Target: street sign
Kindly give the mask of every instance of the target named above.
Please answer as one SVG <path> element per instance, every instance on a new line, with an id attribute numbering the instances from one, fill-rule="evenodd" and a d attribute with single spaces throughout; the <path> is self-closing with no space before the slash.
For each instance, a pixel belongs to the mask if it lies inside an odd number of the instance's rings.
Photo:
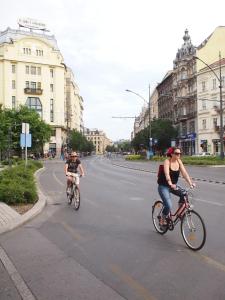
<path id="1" fill-rule="evenodd" d="M 21 133 L 20 136 L 20 146 L 23 147 L 31 147 L 31 143 L 32 145 L 31 140 L 32 140 L 31 138 L 31 134 L 26 134 L 26 135 L 23 133 Z"/>
<path id="2" fill-rule="evenodd" d="M 22 133 L 25 134 L 29 134 L 29 123 L 22 123 Z"/>

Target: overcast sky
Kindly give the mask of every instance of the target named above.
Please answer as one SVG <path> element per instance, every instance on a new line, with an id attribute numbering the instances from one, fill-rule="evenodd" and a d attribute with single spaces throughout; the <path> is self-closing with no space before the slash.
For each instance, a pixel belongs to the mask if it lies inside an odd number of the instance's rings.
<path id="1" fill-rule="evenodd" d="M 133 126 L 133 119 L 115 119 L 111 116 L 126 116 L 133 117 L 139 115 L 143 103 L 142 99 L 124 90 L 129 89 L 140 94 L 148 101 L 148 87 L 150 83 L 152 90 L 161 81 L 168 70 L 173 68 L 173 63 L 177 50 L 183 43 L 184 30 L 188 29 L 193 44 L 197 46 L 214 31 L 216 27 L 225 25 L 225 0 L 208 1 L 198 0 L 185 1 L 181 0 L 159 0 L 155 1 L 147 0 L 40 0 L 36 1 L 26 0 L 0 0 L 0 31 L 7 27 L 18 28 L 17 22 L 18 18 L 27 17 L 37 19 L 45 23 L 50 31 L 56 38 L 66 64 L 72 68 L 84 102 L 84 123 L 85 127 L 102 129 L 111 140 L 129 139 Z"/>

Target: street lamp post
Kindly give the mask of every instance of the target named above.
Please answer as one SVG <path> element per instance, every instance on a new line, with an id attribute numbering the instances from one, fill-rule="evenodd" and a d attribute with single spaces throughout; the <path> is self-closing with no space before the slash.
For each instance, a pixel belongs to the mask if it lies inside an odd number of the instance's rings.
<path id="1" fill-rule="evenodd" d="M 144 100 L 144 102 L 148 105 L 149 115 L 149 149 L 150 155 L 151 157 L 152 148 L 152 144 L 151 129 L 151 111 L 150 96 L 150 84 L 149 86 L 149 101 L 147 101 L 144 97 L 137 93 L 131 90 L 127 89 L 126 90 L 126 91 L 134 94 L 143 100 Z M 144 118 L 145 120 L 145 117 Z"/>
<path id="2" fill-rule="evenodd" d="M 194 56 L 194 58 L 199 60 L 211 70 L 214 74 L 218 80 L 219 81 L 220 97 L 220 133 L 220 157 L 223 161 L 224 157 L 224 146 L 223 137 L 224 133 L 223 122 L 223 107 L 222 90 L 222 83 L 221 66 L 221 54 L 219 51 L 219 77 L 216 73 L 207 63 L 198 57 L 196 56 Z"/>

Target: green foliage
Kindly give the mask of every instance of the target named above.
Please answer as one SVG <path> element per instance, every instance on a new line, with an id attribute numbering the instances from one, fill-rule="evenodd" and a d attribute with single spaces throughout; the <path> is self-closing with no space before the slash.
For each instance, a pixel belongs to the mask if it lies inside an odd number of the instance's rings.
<path id="1" fill-rule="evenodd" d="M 127 160 L 141 160 L 144 158 L 140 155 L 126 155 L 125 158 Z"/>
<path id="2" fill-rule="evenodd" d="M 116 152 L 117 150 L 117 148 L 113 145 L 107 145 L 105 150 L 108 152 Z"/>
<path id="3" fill-rule="evenodd" d="M 38 113 L 34 110 L 32 110 L 25 106 L 21 106 L 18 110 L 2 109 L 0 107 L 0 150 L 3 155 L 6 152 L 9 146 L 9 140 L 11 140 L 11 149 L 20 152 L 20 134 L 22 130 L 22 123 L 24 122 L 30 124 L 30 132 L 32 135 L 32 146 L 31 151 L 35 152 L 36 151 L 42 151 L 43 145 L 46 142 L 48 142 L 51 136 L 51 126 L 44 122 L 40 117 Z"/>
<path id="4" fill-rule="evenodd" d="M 25 164 L 20 164 L 12 168 L 8 168 L 0 172 L 0 201 L 4 202 L 10 205 L 14 204 L 27 203 L 32 203 L 36 202 L 37 198 L 38 198 L 36 186 L 33 174 L 38 169 L 43 166 L 41 162 L 35 161 L 29 161 L 27 167 L 25 167 Z"/>
<path id="5" fill-rule="evenodd" d="M 160 119 L 156 119 L 158 120 L 153 120 L 151 123 L 151 137 L 158 140 L 158 142 L 156 145 L 152 145 L 154 150 L 159 150 L 163 153 L 170 145 L 171 143 L 171 139 L 175 139 L 177 136 L 177 131 L 173 126 L 171 121 L 170 120 Z M 136 151 L 140 150 L 142 148 L 148 149 L 149 147 L 149 127 L 148 127 L 138 133 L 132 141 L 132 145 Z"/>
<path id="6" fill-rule="evenodd" d="M 74 131 L 71 131 L 69 139 L 69 147 L 75 151 L 82 152 L 87 152 L 91 153 L 95 148 L 94 144 L 90 141 L 88 141 L 86 137 L 76 130 L 72 130 Z"/>
<path id="7" fill-rule="evenodd" d="M 216 157 L 202 157 L 188 156 L 184 156 L 183 155 L 182 160 L 184 164 L 195 165 L 225 165 L 225 161 L 220 159 L 221 158 L 214 156 Z"/>

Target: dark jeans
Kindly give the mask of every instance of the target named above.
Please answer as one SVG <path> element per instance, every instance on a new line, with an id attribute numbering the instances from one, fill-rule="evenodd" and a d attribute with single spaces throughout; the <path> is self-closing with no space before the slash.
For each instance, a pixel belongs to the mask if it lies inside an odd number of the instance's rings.
<path id="1" fill-rule="evenodd" d="M 162 200 L 164 205 L 163 214 L 165 216 L 167 216 L 169 213 L 172 207 L 171 194 L 171 193 L 179 197 L 180 197 L 179 202 L 180 203 L 184 202 L 185 190 L 178 186 L 176 190 L 170 188 L 170 187 L 163 185 L 158 185 L 158 191 L 160 196 Z"/>

